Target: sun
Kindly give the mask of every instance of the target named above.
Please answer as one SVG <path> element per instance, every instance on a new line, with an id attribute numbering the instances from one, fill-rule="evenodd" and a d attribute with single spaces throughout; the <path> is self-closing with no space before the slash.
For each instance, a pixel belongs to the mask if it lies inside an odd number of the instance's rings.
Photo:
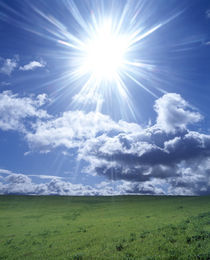
<path id="1" fill-rule="evenodd" d="M 96 110 L 101 111 L 104 100 L 108 100 L 113 96 L 117 97 L 118 102 L 129 107 L 129 110 L 134 114 L 131 100 L 129 92 L 128 85 L 134 84 L 156 97 L 156 94 L 145 85 L 144 81 L 151 77 L 151 73 L 155 67 L 152 60 L 142 59 L 138 57 L 139 53 L 145 53 L 148 47 L 145 43 L 144 39 L 160 28 L 163 24 L 157 24 L 149 29 L 140 24 L 133 24 L 134 20 L 128 22 L 125 9 L 121 16 L 106 16 L 102 13 L 99 17 L 92 13 L 89 20 L 85 21 L 81 17 L 76 19 L 81 28 L 76 34 L 64 33 L 66 40 L 60 39 L 57 41 L 69 49 L 65 53 L 68 59 L 68 71 L 62 75 L 69 87 L 69 82 L 78 83 L 79 89 L 78 93 L 73 96 L 71 105 L 75 106 L 75 108 L 82 106 L 86 109 L 95 106 Z"/>
<path id="2" fill-rule="evenodd" d="M 107 80 L 110 81 L 114 80 L 123 68 L 125 64 L 125 56 L 127 51 L 128 45 L 125 35 L 120 35 L 119 33 L 113 32 L 112 26 L 109 22 L 105 22 L 104 24 L 97 29 L 94 33 L 91 38 L 88 39 L 85 45 L 82 62 L 81 66 L 82 74 L 90 74 L 94 78 L 99 81 Z"/>

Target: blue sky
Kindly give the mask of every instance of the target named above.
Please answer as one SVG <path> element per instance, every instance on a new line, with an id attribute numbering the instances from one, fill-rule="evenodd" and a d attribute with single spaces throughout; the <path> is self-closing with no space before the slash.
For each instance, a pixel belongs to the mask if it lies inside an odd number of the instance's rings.
<path id="1" fill-rule="evenodd" d="M 9 1 L 3 0 L 0 4 L 0 115 L 0 193 L 33 194 L 90 195 L 141 194 L 202 195 L 210 193 L 210 137 L 209 92 L 210 78 L 209 74 L 210 60 L 210 4 L 209 0 L 197 1 L 160 0 L 138 1 L 36 1 L 22 0 Z"/>

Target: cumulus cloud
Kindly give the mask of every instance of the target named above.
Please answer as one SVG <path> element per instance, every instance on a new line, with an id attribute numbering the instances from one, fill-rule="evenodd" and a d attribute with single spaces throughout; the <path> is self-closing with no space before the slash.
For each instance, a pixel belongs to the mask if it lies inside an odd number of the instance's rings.
<path id="1" fill-rule="evenodd" d="M 87 165 L 82 171 L 94 175 L 98 174 L 106 177 L 111 180 L 132 182 L 130 189 L 137 190 L 141 193 L 159 194 L 163 192 L 161 186 L 157 192 L 156 182 L 161 180 L 164 187 L 164 191 L 170 194 L 176 194 L 177 190 L 180 194 L 199 194 L 202 192 L 209 192 L 209 186 L 201 187 L 204 178 L 206 180 L 208 171 L 207 162 L 210 157 L 210 136 L 194 131 L 188 130 L 188 125 L 194 124 L 203 118 L 200 113 L 196 111 L 179 95 L 175 93 L 169 93 L 158 99 L 155 103 L 154 108 L 157 113 L 157 117 L 156 124 L 145 128 L 140 127 L 138 124 L 122 121 L 116 122 L 107 116 L 99 113 L 90 113 L 86 114 L 80 111 L 72 111 L 66 112 L 58 118 L 38 123 L 33 133 L 28 133 L 26 137 L 32 147 L 39 147 L 39 149 L 52 149 L 60 146 L 70 149 L 77 149 L 78 159 L 86 161 Z M 185 190 L 183 187 L 183 182 L 177 180 L 185 180 Z M 192 172 L 190 176 L 187 172 L 186 169 Z M 194 180 L 195 186 L 188 179 Z M 201 167 L 201 162 L 206 167 Z M 196 176 L 194 179 L 191 175 Z"/>
<path id="2" fill-rule="evenodd" d="M 37 68 L 42 68 L 46 66 L 46 63 L 43 61 L 38 62 L 40 61 L 32 61 L 27 64 L 23 66 L 20 66 L 19 69 L 20 70 L 24 71 L 33 70 Z"/>
<path id="3" fill-rule="evenodd" d="M 82 172 L 94 175 L 100 175 L 119 184 L 117 190 L 119 194 L 124 193 L 155 194 L 181 194 L 186 195 L 210 193 L 210 182 L 209 178 L 210 168 L 210 135 L 189 130 L 189 126 L 198 122 L 203 117 L 192 106 L 179 95 L 175 93 L 169 93 L 156 100 L 154 107 L 157 114 L 157 119 L 155 124 L 144 128 L 135 123 L 129 123 L 121 120 L 116 122 L 107 115 L 96 112 L 85 113 L 81 111 L 67 111 L 57 117 L 53 117 L 42 120 L 46 115 L 46 111 L 39 108 L 45 101 L 45 96 L 38 96 L 30 101 L 26 98 L 20 100 L 30 104 L 34 110 L 22 117 L 15 119 L 20 125 L 21 120 L 28 116 L 35 116 L 41 119 L 33 123 L 33 128 L 29 131 L 25 132 L 25 138 L 28 142 L 32 150 L 34 149 L 40 152 L 49 151 L 58 147 L 67 151 L 72 149 L 78 160 L 83 160 L 86 164 Z M 63 183 L 63 180 L 57 179 L 43 186 L 42 185 L 43 195 L 46 190 L 52 192 L 59 189 L 59 194 L 71 194 L 66 191 L 74 188 L 73 184 Z M 13 114 L 9 114 L 9 121 L 6 116 L 3 116 L 5 125 L 0 121 L 0 125 L 2 129 L 17 129 L 12 124 L 7 122 L 12 122 Z M 98 191 L 99 187 L 96 187 L 87 194 L 103 194 Z M 11 93 L 7 92 L 3 94 L 14 99 L 21 99 L 16 96 L 13 97 Z M 110 186 L 105 184 L 107 193 L 113 191 Z M 9 104 L 15 102 L 5 102 Z M 29 187 L 32 185 L 28 182 Z"/>
<path id="4" fill-rule="evenodd" d="M 60 117 L 49 120 L 46 122 L 39 121 L 35 126 L 35 132 L 29 132 L 26 137 L 28 141 L 32 147 L 37 147 L 44 150 L 54 148 L 61 146 L 68 148 L 77 148 L 89 139 L 93 138 L 98 135 L 100 135 L 105 132 L 120 132 L 125 127 L 127 132 L 131 131 L 135 128 L 136 129 L 141 129 L 139 125 L 133 124 L 129 124 L 123 121 L 116 122 L 112 120 L 109 116 L 94 112 L 87 113 L 87 114 L 82 111 L 69 111 L 64 113 Z"/>
<path id="5" fill-rule="evenodd" d="M 1 63 L 0 69 L 0 73 L 8 75 L 8 76 L 11 75 L 11 74 L 17 66 L 18 62 L 18 57 L 16 57 L 12 59 L 7 58 L 7 59 L 0 58 L 0 65 Z"/>
<path id="6" fill-rule="evenodd" d="M 5 91 L 1 93 L 0 94 L 0 129 L 5 130 L 12 130 L 25 131 L 26 123 L 24 120 L 27 118 L 48 118 L 49 116 L 45 110 L 39 108 L 46 102 L 47 96 L 44 94 L 38 95 L 38 96 L 34 98 L 30 97 L 20 97 L 16 94 L 14 94 L 10 91 Z"/>
<path id="7" fill-rule="evenodd" d="M 166 131 L 167 132 L 173 132 L 177 130 L 178 128 L 181 129 L 186 129 L 187 125 L 195 123 L 201 120 L 201 116 L 198 112 L 192 111 L 192 109 L 188 103 L 178 94 L 174 93 L 169 93 L 167 94 L 166 94 L 162 97 L 156 100 L 154 107 L 154 108 L 158 115 L 157 118 L 157 123 L 158 127 Z"/>
<path id="8" fill-rule="evenodd" d="M 210 193 L 209 176 L 210 170 L 210 136 L 196 132 L 187 130 L 183 132 L 177 132 L 172 135 L 167 135 L 158 129 L 153 128 L 144 130 L 141 134 L 129 134 L 125 135 L 119 134 L 113 137 L 108 137 L 105 135 L 95 138 L 94 142 L 90 140 L 80 149 L 81 157 L 89 162 L 85 172 L 98 174 L 106 177 L 112 180 L 123 180 L 138 183 L 137 187 L 145 187 L 146 183 L 158 181 L 163 181 L 162 186 L 167 194 L 181 194 L 186 195 Z M 156 185 L 149 186 L 154 188 L 154 193 Z M 125 137 L 127 141 L 125 143 Z"/>

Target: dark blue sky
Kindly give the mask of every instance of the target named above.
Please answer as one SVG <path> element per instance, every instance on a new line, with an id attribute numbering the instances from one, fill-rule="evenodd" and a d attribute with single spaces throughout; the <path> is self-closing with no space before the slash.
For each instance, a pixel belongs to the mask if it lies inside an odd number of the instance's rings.
<path id="1" fill-rule="evenodd" d="M 137 193 L 142 194 L 210 194 L 210 135 L 210 116 L 209 111 L 210 87 L 210 4 L 209 0 L 197 1 L 160 0 L 140 1 L 39 1 L 19 0 L 11 1 L 1 0 L 0 5 L 0 116 L 0 193 L 92 195 Z M 116 60 L 117 54 L 123 52 L 122 60 Z"/>

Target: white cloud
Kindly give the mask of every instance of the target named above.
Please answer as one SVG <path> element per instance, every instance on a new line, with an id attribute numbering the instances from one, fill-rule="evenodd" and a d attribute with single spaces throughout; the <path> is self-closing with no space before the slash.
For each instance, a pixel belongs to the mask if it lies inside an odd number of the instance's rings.
<path id="1" fill-rule="evenodd" d="M 61 146 L 68 148 L 77 148 L 84 143 L 85 140 L 95 137 L 98 134 L 104 132 L 115 131 L 120 132 L 123 126 L 128 132 L 135 127 L 141 129 L 133 124 L 130 125 L 121 121 L 118 123 L 114 122 L 109 116 L 94 112 L 87 113 L 87 114 L 81 111 L 70 111 L 62 113 L 63 115 L 55 119 L 49 120 L 46 122 L 38 122 L 35 127 L 35 133 L 28 133 L 26 137 L 32 146 L 37 147 L 44 150 Z"/>
<path id="2" fill-rule="evenodd" d="M 104 148 L 108 153 L 108 149 L 121 149 L 132 141 L 134 140 L 133 146 L 129 152 L 132 153 L 132 149 L 136 151 L 140 144 L 141 148 L 139 152 L 144 151 L 141 149 L 154 149 L 155 146 L 147 142 L 152 135 L 165 132 L 168 133 L 175 133 L 179 130 L 183 131 L 187 129 L 187 125 L 195 123 L 202 119 L 202 116 L 197 112 L 193 111 L 189 104 L 179 95 L 174 93 L 166 94 L 157 100 L 154 107 L 158 115 L 157 118 L 157 124 L 142 130 L 141 126 L 135 123 L 129 123 L 121 120 L 118 122 L 113 121 L 109 116 L 96 112 L 85 113 L 81 111 L 68 111 L 63 113 L 60 117 L 44 122 L 38 122 L 35 127 L 33 133 L 28 133 L 27 140 L 35 147 L 43 148 L 44 150 L 60 146 L 64 146 L 67 148 L 81 148 L 85 147 L 85 142 L 91 142 L 100 146 L 99 142 L 102 142 L 103 134 L 106 134 L 106 144 L 103 145 L 98 152 L 103 152 Z M 135 141 L 134 138 L 138 133 L 138 137 Z"/>
<path id="3" fill-rule="evenodd" d="M 10 174 L 12 173 L 12 172 L 8 170 L 4 169 L 0 169 L 0 174 L 7 174 L 5 175 Z"/>
<path id="4" fill-rule="evenodd" d="M 198 122 L 202 117 L 199 113 L 194 111 L 188 103 L 178 94 L 173 93 L 165 95 L 157 100 L 154 107 L 157 113 L 157 124 L 142 129 L 138 124 L 121 121 L 115 122 L 109 117 L 100 113 L 96 113 L 92 112 L 87 114 L 81 111 L 69 111 L 64 113 L 60 117 L 43 122 L 39 122 L 35 125 L 33 133 L 27 133 L 26 137 L 32 147 L 36 148 L 40 151 L 45 150 L 50 150 L 59 146 L 69 149 L 77 149 L 77 158 L 86 161 L 88 165 L 82 171 L 94 175 L 98 174 L 106 177 L 112 180 L 124 180 L 140 184 L 132 186 L 137 191 L 137 185 L 139 192 L 146 193 L 153 189 L 155 193 L 160 192 L 149 186 L 145 189 L 142 185 L 150 182 L 153 180 L 167 180 L 169 187 L 176 188 L 172 179 L 176 179 L 182 177 L 186 168 L 189 168 L 193 159 L 196 163 L 195 167 L 199 167 L 201 158 L 205 162 L 210 156 L 210 136 L 187 130 L 188 124 Z M 188 191 L 182 194 L 198 194 L 200 186 L 195 187 L 188 187 Z M 202 177 L 206 174 L 206 168 L 202 168 Z M 168 192 L 172 193 L 172 189 L 168 188 Z M 181 189 L 177 182 L 177 188 Z"/>
<path id="5" fill-rule="evenodd" d="M 2 63 L 0 69 L 0 73 L 8 75 L 8 76 L 11 75 L 11 74 L 17 66 L 18 62 L 18 57 L 16 57 L 12 59 L 7 58 L 7 59 L 0 58 L 0 62 Z"/>
<path id="6" fill-rule="evenodd" d="M 132 194 L 151 195 L 161 195 L 165 194 L 172 195 L 191 195 L 208 194 L 210 190 L 210 176 L 204 176 L 202 169 L 204 166 L 210 172 L 210 159 L 198 167 L 195 164 L 190 167 L 180 167 L 181 176 L 160 179 L 154 178 L 150 180 L 145 180 L 144 182 L 132 181 L 103 181 L 93 186 L 80 184 L 74 184 L 68 181 L 67 178 L 55 176 L 43 175 L 27 175 L 19 173 L 19 174 L 4 169 L 0 170 L 0 194 L 20 194 L 43 195 L 61 195 L 84 196 L 96 196 L 104 195 L 102 196 Z M 31 177 L 39 178 L 39 184 L 32 181 Z M 41 182 L 44 178 L 45 182 Z M 46 180 L 50 180 L 47 183 Z"/>
<path id="7" fill-rule="evenodd" d="M 204 194 L 210 192 L 210 183 L 209 179 L 210 167 L 210 135 L 188 130 L 188 124 L 198 122 L 202 117 L 198 112 L 194 111 L 190 105 L 178 94 L 166 94 L 155 102 L 155 109 L 157 113 L 157 123 L 142 129 L 138 124 L 121 121 L 115 122 L 109 116 L 96 112 L 85 113 L 81 111 L 66 111 L 58 117 L 49 117 L 46 111 L 39 108 L 48 98 L 44 95 L 40 95 L 35 98 L 21 98 L 9 92 L 3 92 L 0 96 L 0 127 L 4 130 L 12 129 L 19 130 L 25 127 L 24 119 L 34 117 L 40 119 L 33 122 L 33 127 L 24 132 L 31 149 L 41 152 L 49 152 L 53 149 L 60 147 L 61 152 L 73 152 L 76 158 L 86 162 L 86 166 L 82 172 L 94 175 L 100 175 L 119 184 L 115 191 L 119 193 L 126 193 L 137 192 L 143 194 L 163 194 Z M 103 189 L 109 194 L 113 191 L 112 187 L 101 183 L 101 187 L 87 188 L 76 186 L 58 178 L 53 181 L 36 187 L 42 195 L 47 192 L 51 194 L 57 190 L 57 194 L 73 194 L 70 190 L 77 194 L 102 194 L 102 186 L 107 186 Z"/>
<path id="8" fill-rule="evenodd" d="M 5 59 L 0 57 L 0 73 L 8 75 L 8 76 L 12 74 L 12 73 L 18 66 L 19 56 L 17 55 L 12 58 L 13 59 L 7 58 Z M 21 66 L 20 65 L 19 70 L 25 71 L 32 70 L 39 68 L 42 68 L 46 66 L 46 62 L 42 60 L 40 61 L 32 61 L 27 64 L 23 65 L 25 66 Z M 2 82 L 2 85 L 8 83 L 6 82 Z"/>
<path id="9" fill-rule="evenodd" d="M 29 97 L 20 97 L 16 94 L 14 94 L 10 91 L 5 91 L 1 93 L 0 94 L 0 129 L 5 130 L 14 130 L 25 131 L 25 124 L 24 119 L 29 118 L 45 118 L 49 117 L 49 116 L 45 110 L 40 109 L 40 106 L 43 105 L 47 98 L 45 94 L 43 95 L 39 95 L 35 98 Z"/>
<path id="10" fill-rule="evenodd" d="M 42 68 L 46 66 L 46 63 L 43 61 L 37 62 L 39 61 L 32 61 L 27 64 L 23 66 L 20 66 L 19 69 L 20 70 L 24 71 L 33 70 L 37 68 Z"/>
<path id="11" fill-rule="evenodd" d="M 166 193 L 163 188 L 156 186 L 160 186 L 160 183 L 161 182 L 151 181 L 145 181 L 144 183 L 134 182 L 123 181 L 122 183 L 118 185 L 118 190 L 120 190 L 122 194 L 132 194 L 151 195 L 162 195 L 166 194 Z M 162 186 L 164 184 L 162 183 L 161 183 Z"/>
<path id="12" fill-rule="evenodd" d="M 170 93 L 166 94 L 162 97 L 156 100 L 154 107 L 154 108 L 158 115 L 157 118 L 157 126 L 161 129 L 165 130 L 167 132 L 174 132 L 178 129 L 186 129 L 187 125 L 195 123 L 201 120 L 202 116 L 197 112 L 193 111 L 189 104 L 178 94 L 174 93 Z"/>

